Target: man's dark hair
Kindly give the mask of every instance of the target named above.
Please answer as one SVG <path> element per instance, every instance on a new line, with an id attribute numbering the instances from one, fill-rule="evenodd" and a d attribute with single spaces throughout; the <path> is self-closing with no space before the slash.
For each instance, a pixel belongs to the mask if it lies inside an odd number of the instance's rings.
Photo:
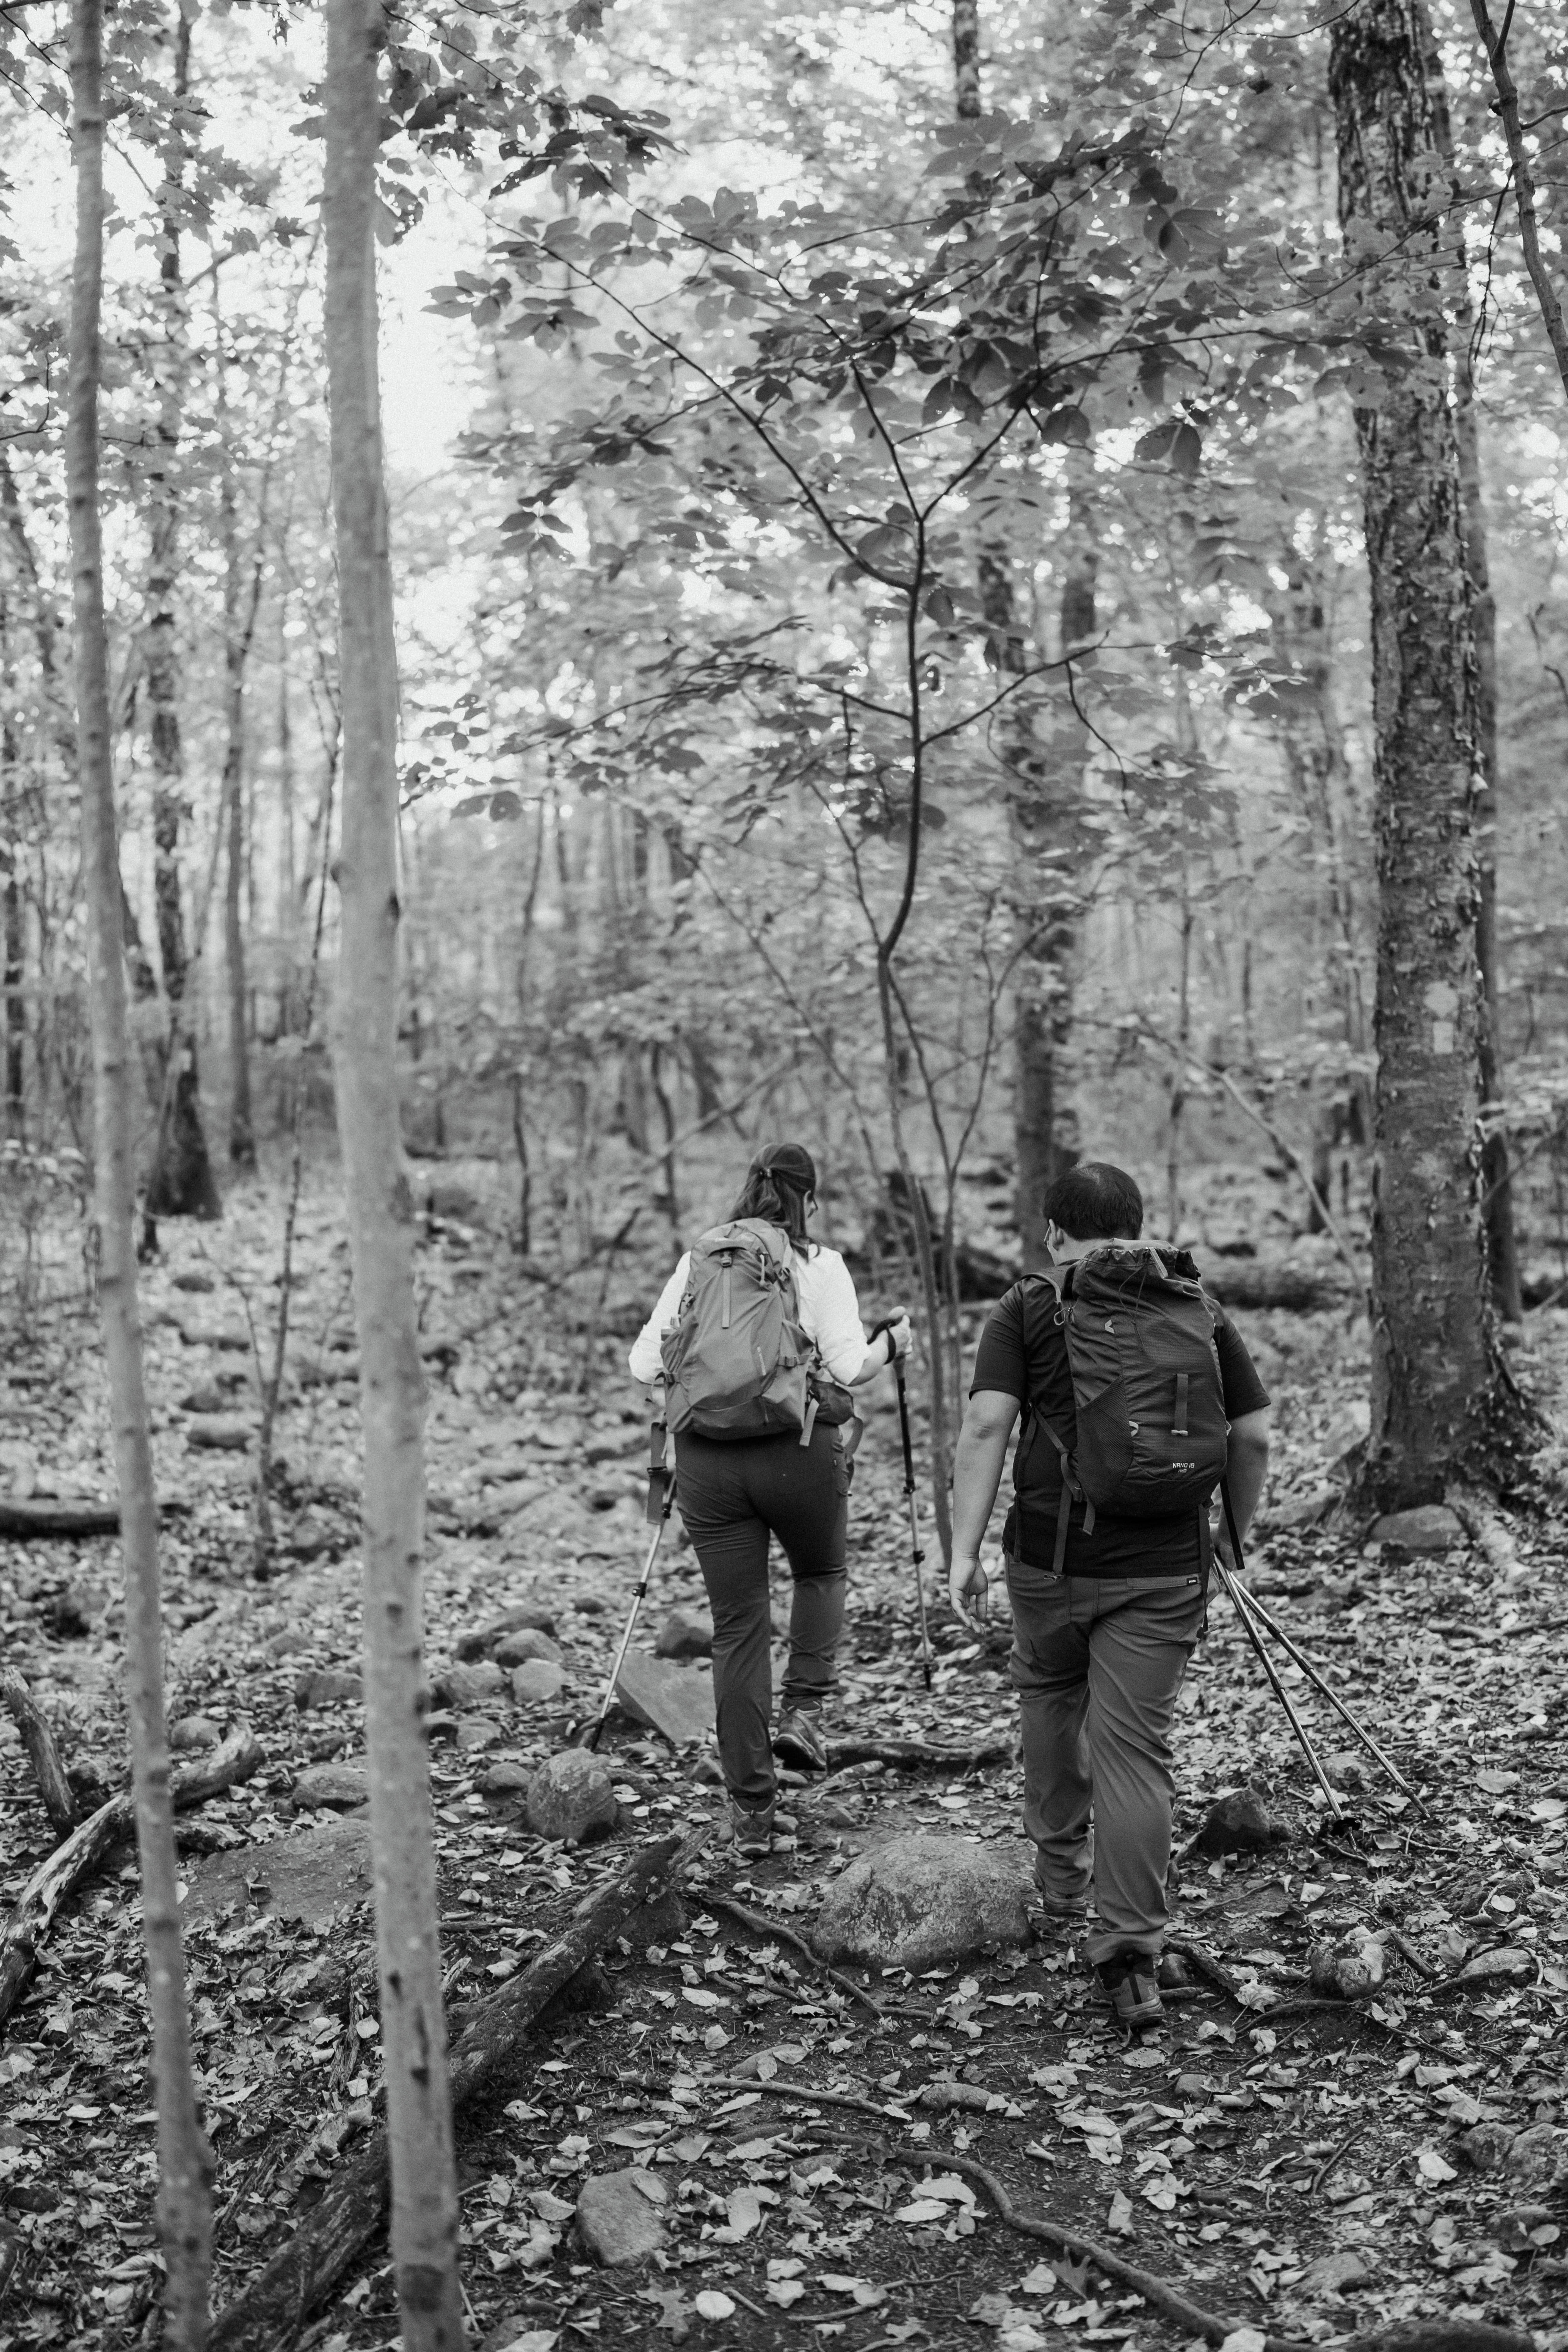
<path id="1" fill-rule="evenodd" d="M 1075 1240 L 1139 1238 L 1145 1211 L 1142 1194 L 1131 1176 L 1110 1163 L 1086 1162 L 1073 1167 L 1047 1188 L 1042 1203 L 1043 1217 Z"/>

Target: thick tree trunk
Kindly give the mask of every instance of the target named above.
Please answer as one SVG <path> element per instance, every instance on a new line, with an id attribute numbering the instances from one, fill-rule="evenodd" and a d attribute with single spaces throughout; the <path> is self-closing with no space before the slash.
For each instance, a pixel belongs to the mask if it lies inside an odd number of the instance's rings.
<path id="1" fill-rule="evenodd" d="M 342 838 L 339 869 L 343 931 L 335 1011 L 338 1116 L 347 1191 L 364 1436 L 363 1587 L 367 1740 L 393 2203 L 392 2242 L 405 2352 L 460 2352 L 464 2333 L 458 2266 L 458 2203 L 440 1962 L 422 1649 L 423 1391 L 412 1268 L 414 1207 L 403 1160 L 396 1063 L 398 900 L 395 647 L 380 432 L 374 208 L 379 118 L 376 66 L 384 34 L 380 0 L 329 0 L 325 217 L 327 249 L 326 324 L 343 734 Z"/>
<path id="2" fill-rule="evenodd" d="M 159 2224 L 167 2273 L 163 2342 L 176 2352 L 200 2352 L 206 2332 L 211 2248 L 211 2158 L 197 2111 L 183 1964 L 169 1753 L 163 1693 L 157 1528 L 132 1238 L 134 1200 L 130 1069 L 99 507 L 99 384 L 102 253 L 104 117 L 101 96 L 101 0 L 75 0 L 71 40 L 72 130 L 77 175 L 77 238 L 72 289 L 67 437 L 67 467 L 74 612 L 74 664 L 95 1072 L 95 1192 L 100 1246 L 99 1291 L 111 1407 L 124 1559 L 126 1676 L 160 2164 Z"/>
<path id="3" fill-rule="evenodd" d="M 1479 1046 L 1484 1121 L 1480 1167 L 1489 1271 L 1493 1302 L 1505 1320 L 1519 1324 L 1523 1312 L 1503 1098 L 1496 906 L 1496 815 L 1499 776 L 1495 598 L 1491 590 L 1472 357 L 1473 311 L 1468 299 L 1463 194 L 1456 173 L 1450 117 L 1442 57 L 1427 14 L 1422 9 L 1426 89 L 1436 138 L 1454 195 L 1456 387 L 1455 421 L 1466 555 L 1470 582 L 1477 656 L 1477 724 L 1482 781 L 1476 814 L 1478 893 L 1477 949 L 1483 992 Z"/>
<path id="4" fill-rule="evenodd" d="M 1476 649 L 1443 304 L 1453 277 L 1442 224 L 1447 192 L 1425 76 L 1426 40 L 1419 0 L 1363 0 L 1334 23 L 1329 71 L 1338 133 L 1340 217 L 1352 263 L 1371 268 L 1363 282 L 1379 346 L 1390 353 L 1382 404 L 1356 411 L 1371 584 L 1379 904 L 1377 978 L 1372 1426 L 1365 1484 L 1386 1507 L 1436 1500 L 1504 1395 L 1489 1326 L 1477 1164 L 1482 1003 L 1478 961 L 1477 802 L 1484 785 L 1478 737 Z"/>
<path id="5" fill-rule="evenodd" d="M 222 1212 L 202 1118 L 196 1046 L 184 1003 L 188 957 L 182 904 L 178 850 L 181 824 L 185 811 L 179 707 L 179 659 L 174 600 L 179 519 L 177 490 L 172 474 L 182 430 L 185 337 L 177 213 L 166 205 L 163 215 L 162 299 L 167 326 L 157 432 L 159 457 L 149 483 L 152 510 L 144 680 L 151 709 L 155 910 L 170 1028 L 163 1108 L 147 1196 L 147 1215 L 216 1218 Z M 187 95 L 192 18 L 182 9 L 176 16 L 174 94 L 177 102 Z"/>
<path id="6" fill-rule="evenodd" d="M 5 704 L 0 710 L 0 896 L 3 899 L 3 929 L 5 1028 L 4 1105 L 0 1116 L 0 1137 L 19 1143 L 26 1139 L 26 929 L 18 856 L 22 832 L 21 747 L 13 716 L 16 702 L 16 683 L 10 657 L 8 605 L 0 595 L 0 691 Z"/>

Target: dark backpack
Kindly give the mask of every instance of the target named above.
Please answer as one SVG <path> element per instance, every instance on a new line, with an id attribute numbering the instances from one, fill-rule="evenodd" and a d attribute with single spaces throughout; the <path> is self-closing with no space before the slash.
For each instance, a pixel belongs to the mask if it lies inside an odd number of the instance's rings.
<path id="1" fill-rule="evenodd" d="M 1062 1573 L 1072 1500 L 1085 1501 L 1084 1532 L 1091 1534 L 1098 1512 L 1120 1519 L 1166 1517 L 1204 1507 L 1226 1474 L 1229 1432 L 1215 1334 L 1216 1312 L 1197 1278 L 1173 1274 L 1152 1246 L 1112 1244 L 1067 1265 L 1060 1277 L 1058 1320 L 1066 1342 L 1076 1407 L 1076 1442 L 1071 1451 L 1042 1415 L 1038 1422 L 1062 1459 L 1063 1486 L 1053 1572 Z"/>
<path id="2" fill-rule="evenodd" d="M 815 1416 L 809 1373 L 814 1350 L 799 1322 L 794 1250 L 784 1229 L 760 1219 L 742 1219 L 713 1227 L 693 1244 L 687 1286 L 674 1324 L 661 1340 L 668 1427 L 715 1439 L 736 1439 L 805 1431 L 806 1443 Z"/>

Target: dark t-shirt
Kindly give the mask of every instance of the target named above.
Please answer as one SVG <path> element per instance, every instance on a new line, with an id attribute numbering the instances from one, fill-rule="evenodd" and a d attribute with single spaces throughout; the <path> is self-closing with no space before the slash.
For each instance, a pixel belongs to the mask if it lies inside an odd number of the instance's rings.
<path id="1" fill-rule="evenodd" d="M 1060 1456 L 1038 1421 L 1046 1419 L 1071 1453 L 1077 1443 L 1076 1412 L 1066 1341 L 1057 1320 L 1058 1293 L 1048 1280 L 1036 1276 L 1014 1285 L 988 1317 L 978 1347 L 970 1392 L 996 1391 L 1016 1399 L 1026 1411 L 1014 1461 L 1015 1500 L 1003 1529 L 1005 1549 L 1029 1565 L 1049 1569 L 1054 1558 L 1062 1487 Z M 1080 1577 L 1185 1575 L 1199 1571 L 1202 1562 L 1199 1513 L 1188 1508 L 1173 1518 L 1118 1520 L 1098 1512 L 1091 1534 L 1083 1534 L 1084 1505 L 1073 1504 L 1064 1566 L 1067 1575 Z M 1270 1401 L 1241 1338 L 1224 1312 L 1216 1307 L 1215 1336 L 1226 1418 L 1231 1421 L 1267 1406 Z M 1197 1271 L 1184 1254 L 1172 1254 L 1172 1270 L 1191 1276 Z"/>

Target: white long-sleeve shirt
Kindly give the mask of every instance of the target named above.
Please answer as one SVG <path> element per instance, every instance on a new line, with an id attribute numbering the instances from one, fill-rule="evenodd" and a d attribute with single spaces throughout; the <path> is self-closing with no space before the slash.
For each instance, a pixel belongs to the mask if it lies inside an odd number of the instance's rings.
<path id="1" fill-rule="evenodd" d="M 834 1380 L 847 1386 L 859 1378 L 869 1352 L 860 1318 L 854 1282 L 839 1253 L 815 1244 L 806 1255 L 795 1256 L 795 1269 L 800 1326 L 814 1344 L 823 1367 Z M 662 1366 L 660 1339 L 676 1322 L 690 1270 L 690 1252 L 682 1255 L 629 1353 L 629 1368 L 634 1380 L 647 1383 L 658 1378 Z"/>

